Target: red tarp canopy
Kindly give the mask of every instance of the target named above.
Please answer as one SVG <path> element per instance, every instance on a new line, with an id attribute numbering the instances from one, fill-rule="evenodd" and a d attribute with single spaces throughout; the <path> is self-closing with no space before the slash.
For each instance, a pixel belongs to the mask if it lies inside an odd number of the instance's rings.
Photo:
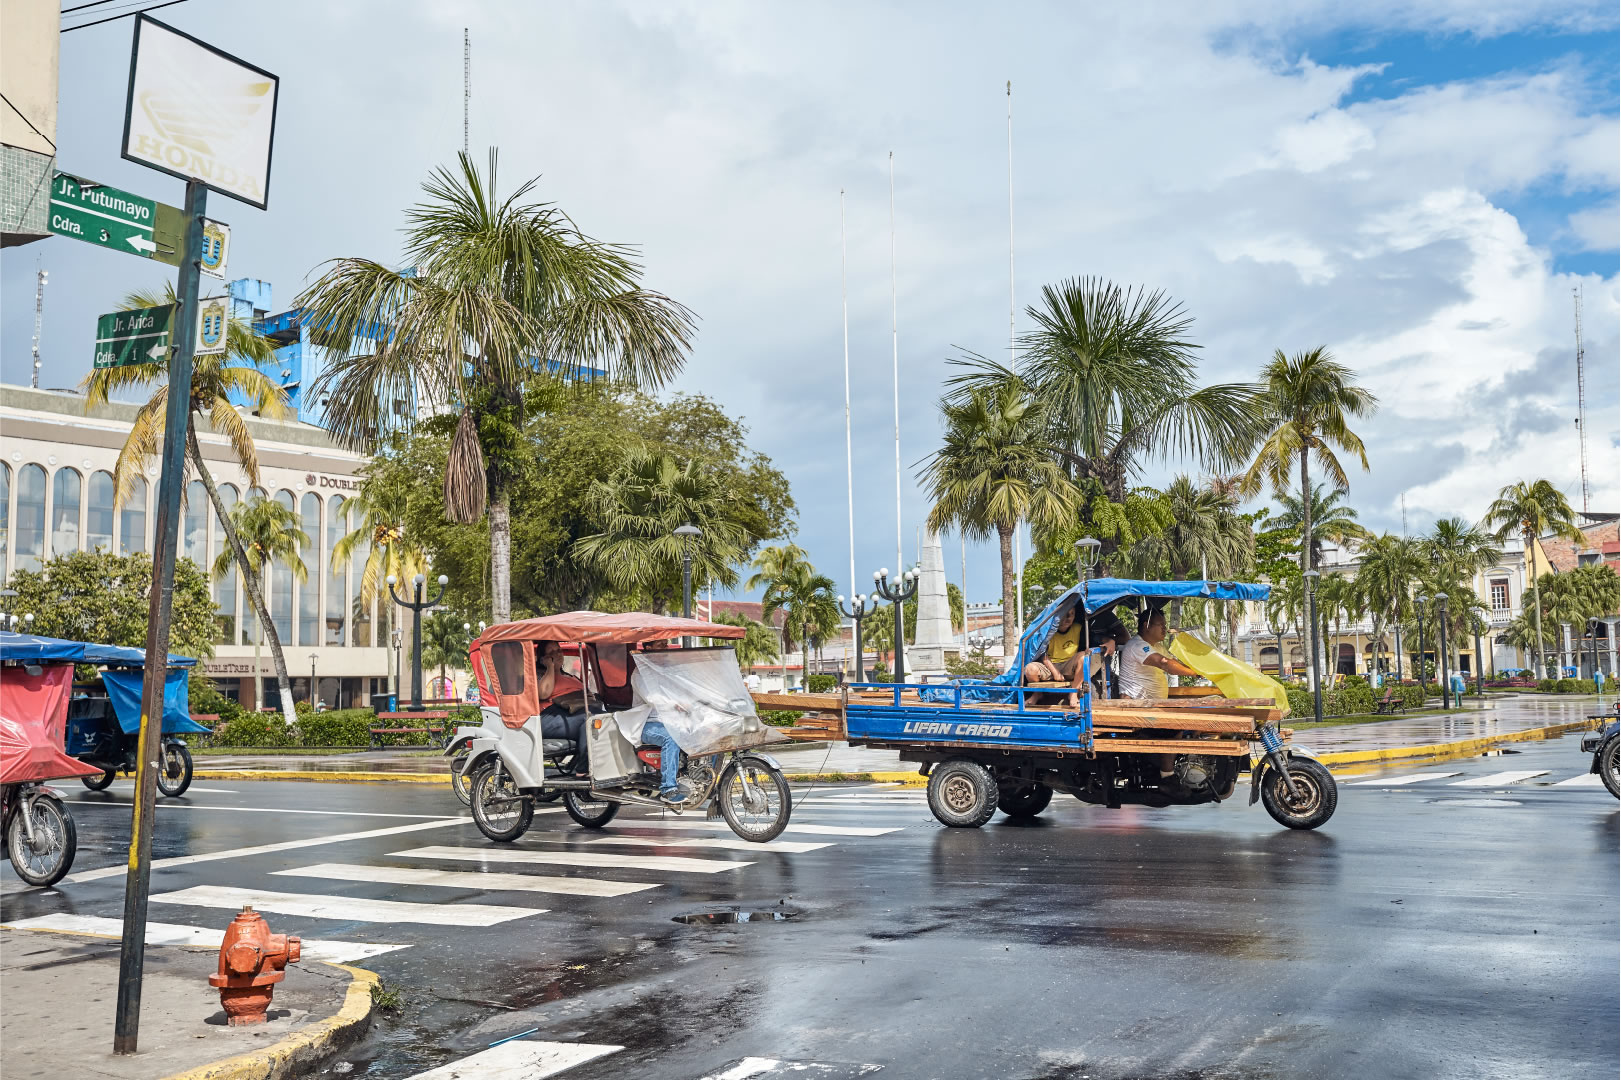
<path id="1" fill-rule="evenodd" d="M 499 641 L 511 640 L 633 644 L 685 636 L 730 639 L 744 638 L 746 632 L 743 627 L 696 620 L 634 612 L 609 614 L 591 611 L 576 611 L 557 615 L 505 623 L 489 628 L 474 641 L 473 648 Z"/>
<path id="2" fill-rule="evenodd" d="M 99 774 L 102 770 L 88 766 L 63 752 L 67 713 L 74 669 L 72 664 L 50 664 L 41 666 L 39 675 L 29 675 L 24 667 L 9 667 L 0 672 L 0 783 L 8 784 Z"/>

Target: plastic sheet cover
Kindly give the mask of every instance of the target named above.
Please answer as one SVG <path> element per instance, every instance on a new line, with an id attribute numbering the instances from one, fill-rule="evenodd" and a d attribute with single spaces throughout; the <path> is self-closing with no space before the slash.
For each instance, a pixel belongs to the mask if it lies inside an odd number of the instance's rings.
<path id="1" fill-rule="evenodd" d="M 1225 698 L 1272 698 L 1286 717 L 1290 710 L 1286 689 L 1281 684 L 1248 663 L 1219 650 L 1195 631 L 1184 630 L 1176 633 L 1167 646 L 1171 654 L 1214 684 Z"/>
<path id="2" fill-rule="evenodd" d="M 638 653 L 631 679 L 635 697 L 632 708 L 614 713 L 622 733 L 635 744 L 642 741 L 642 727 L 652 719 L 662 722 L 681 749 L 689 754 L 706 753 L 726 738 L 767 732 L 767 726 L 758 718 L 754 703 L 744 683 L 733 649 L 717 650 L 675 650 Z"/>
<path id="3" fill-rule="evenodd" d="M 68 703 L 74 670 L 70 664 L 45 665 L 38 675 L 29 675 L 24 668 L 7 668 L 0 672 L 0 783 L 9 784 L 99 774 L 102 770 L 90 767 L 63 752 Z"/>
<path id="4" fill-rule="evenodd" d="M 103 673 L 103 680 L 121 728 L 126 735 L 139 734 L 140 723 L 143 671 L 110 669 Z M 187 673 L 183 670 L 171 669 L 166 672 L 162 728 L 162 732 L 168 734 L 209 733 L 210 729 L 192 720 L 189 713 L 189 691 Z"/>

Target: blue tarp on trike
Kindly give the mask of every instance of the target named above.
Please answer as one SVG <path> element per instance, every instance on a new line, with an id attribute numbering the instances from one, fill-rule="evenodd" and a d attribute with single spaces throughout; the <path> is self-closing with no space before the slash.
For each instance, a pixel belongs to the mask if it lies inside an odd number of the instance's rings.
<path id="1" fill-rule="evenodd" d="M 81 642 L 29 634 L 0 632 L 0 661 L 28 664 L 88 664 L 106 668 L 101 675 L 120 727 L 126 735 L 139 733 L 141 700 L 145 654 L 144 649 Z M 190 719 L 187 669 L 197 664 L 195 658 L 170 653 L 165 683 L 162 731 L 167 734 L 207 733 L 211 730 Z"/>

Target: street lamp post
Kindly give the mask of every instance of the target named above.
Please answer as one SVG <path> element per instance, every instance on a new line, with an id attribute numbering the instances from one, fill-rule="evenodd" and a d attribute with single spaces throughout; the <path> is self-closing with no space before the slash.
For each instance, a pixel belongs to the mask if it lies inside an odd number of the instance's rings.
<path id="1" fill-rule="evenodd" d="M 393 690 L 390 710 L 398 710 L 402 665 L 402 654 L 403 630 L 396 624 L 390 632 L 390 642 L 395 653 L 395 664 L 393 674 Z"/>
<path id="2" fill-rule="evenodd" d="M 692 543 L 702 534 L 699 528 L 689 523 L 676 528 L 673 534 L 682 538 L 683 590 L 683 618 L 691 619 L 692 579 Z M 693 639 L 689 636 L 684 636 L 682 642 L 684 648 L 692 647 Z"/>
<path id="3" fill-rule="evenodd" d="M 1448 598 L 1446 592 L 1437 592 L 1433 598 L 1437 605 L 1438 619 L 1437 642 L 1438 657 L 1440 662 L 1438 673 L 1441 685 L 1443 710 L 1451 707 L 1449 675 L 1449 635 L 1448 631 L 1446 602 Z"/>
<path id="4" fill-rule="evenodd" d="M 875 589 L 878 596 L 892 603 L 894 611 L 894 634 L 895 668 L 894 679 L 897 684 L 904 683 L 904 602 L 916 595 L 919 572 L 915 569 L 901 573 L 899 581 L 894 587 L 889 583 L 887 567 L 874 572 Z"/>
<path id="5" fill-rule="evenodd" d="M 1322 688 L 1318 652 L 1318 628 L 1316 623 L 1315 590 L 1317 580 L 1320 576 L 1320 572 L 1314 569 L 1304 571 L 1307 609 L 1307 623 L 1310 633 L 1310 668 L 1312 677 L 1314 709 L 1314 720 L 1318 723 L 1323 722 Z"/>
<path id="6" fill-rule="evenodd" d="M 1474 662 L 1476 670 L 1476 698 L 1484 698 L 1483 681 L 1484 668 L 1481 638 L 1482 625 L 1478 613 L 1475 613 L 1472 627 L 1474 636 L 1475 654 Z"/>
<path id="7" fill-rule="evenodd" d="M 1089 655 L 1090 647 L 1089 583 L 1100 555 L 1101 541 L 1089 536 L 1076 541 L 1077 552 L 1076 556 L 1077 574 L 1082 590 L 1080 618 L 1083 629 L 1084 647 Z"/>
<path id="8" fill-rule="evenodd" d="M 1419 644 L 1420 648 L 1417 663 L 1419 682 L 1421 692 L 1421 707 L 1427 696 L 1426 633 L 1425 635 L 1426 608 L 1430 598 L 1423 593 L 1414 598 L 1420 640 Z"/>
<path id="9" fill-rule="evenodd" d="M 841 615 L 852 619 L 854 624 L 854 638 L 856 683 L 865 682 L 862 624 L 864 619 L 878 609 L 878 599 L 864 594 L 856 594 L 851 599 L 850 609 L 845 608 L 845 599 L 842 595 L 837 597 L 837 605 Z M 869 600 L 873 601 L 871 607 L 866 607 Z"/>
<path id="10" fill-rule="evenodd" d="M 397 604 L 413 611 L 413 680 L 412 701 L 408 711 L 419 712 L 423 710 L 422 697 L 422 642 L 421 623 L 423 612 L 438 604 L 448 583 L 448 577 L 442 574 L 437 579 L 438 591 L 431 601 L 423 600 L 425 576 L 419 573 L 413 577 L 414 596 L 412 601 L 402 600 L 395 589 L 396 578 L 390 574 L 387 579 L 391 595 Z"/>
<path id="11" fill-rule="evenodd" d="M 318 657 L 318 653 L 312 652 L 310 655 L 311 669 L 310 690 L 310 705 L 313 710 L 317 702 L 317 689 L 316 672 Z"/>
<path id="12" fill-rule="evenodd" d="M 1598 630 L 1604 624 L 1600 618 L 1590 617 L 1587 622 L 1586 630 L 1591 642 L 1590 650 L 1592 661 L 1592 667 L 1596 693 L 1602 702 L 1604 680 L 1600 665 L 1600 661 L 1598 645 Z"/>

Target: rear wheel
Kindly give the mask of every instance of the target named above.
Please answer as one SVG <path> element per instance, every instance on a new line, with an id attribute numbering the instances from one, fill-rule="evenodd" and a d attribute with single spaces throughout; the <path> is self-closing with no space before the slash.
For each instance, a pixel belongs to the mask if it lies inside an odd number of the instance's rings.
<path id="1" fill-rule="evenodd" d="M 1041 784 L 1027 784 L 1002 791 L 998 800 L 998 808 L 1009 817 L 1020 818 L 1032 818 L 1040 814 L 1050 804 L 1053 792 L 1051 788 Z"/>
<path id="2" fill-rule="evenodd" d="M 100 791 L 106 789 L 115 780 L 118 770 L 108 769 L 99 776 L 89 776 L 80 778 L 83 784 L 90 791 Z"/>
<path id="3" fill-rule="evenodd" d="M 68 873 L 76 853 L 76 825 L 65 807 L 53 797 L 43 796 L 24 803 L 13 815 L 7 831 L 7 847 L 10 860 L 19 877 L 29 884 L 40 887 L 50 887 Z M 30 844 L 24 814 L 30 816 L 35 840 Z"/>
<path id="4" fill-rule="evenodd" d="M 495 761 L 491 761 L 479 766 L 470 778 L 471 808 L 475 824 L 488 839 L 500 843 L 513 842 L 526 831 L 532 820 L 533 808 L 529 799 L 520 792 L 512 776 L 504 771 L 497 778 Z"/>
<path id="5" fill-rule="evenodd" d="M 1605 787 L 1613 797 L 1621 798 L 1621 736 L 1611 736 L 1598 750 L 1598 770 Z"/>
<path id="6" fill-rule="evenodd" d="M 717 789 L 720 812 L 733 831 L 744 840 L 761 843 L 775 839 L 788 826 L 791 810 L 791 794 L 787 781 L 780 771 L 757 759 L 746 758 L 732 764 L 723 774 Z"/>
<path id="7" fill-rule="evenodd" d="M 590 798 L 589 794 L 574 790 L 563 791 L 564 807 L 571 818 L 582 827 L 595 829 L 605 827 L 617 814 L 620 804 L 606 800 Z"/>
<path id="8" fill-rule="evenodd" d="M 471 793 L 468 777 L 464 775 L 463 770 L 470 752 L 470 748 L 465 746 L 452 755 L 450 760 L 451 782 L 454 794 L 465 805 L 471 805 Z"/>
<path id="9" fill-rule="evenodd" d="M 1291 829 L 1315 829 L 1330 819 L 1337 805 L 1337 787 L 1333 777 L 1326 767 L 1314 760 L 1302 757 L 1289 759 L 1289 771 L 1296 787 L 1296 796 L 1291 798 L 1281 774 L 1269 767 L 1261 782 L 1261 799 L 1268 813 L 1279 823 Z"/>
<path id="10" fill-rule="evenodd" d="M 985 766 L 964 757 L 943 762 L 931 771 L 927 791 L 927 800 L 931 811 L 940 822 L 949 827 L 977 828 L 983 826 L 993 815 L 997 807 L 998 787 L 992 774 Z"/>
<path id="11" fill-rule="evenodd" d="M 193 762 L 188 747 L 183 742 L 170 742 L 163 745 L 159 765 L 157 785 L 162 794 L 168 797 L 179 797 L 186 791 L 193 777 Z"/>

